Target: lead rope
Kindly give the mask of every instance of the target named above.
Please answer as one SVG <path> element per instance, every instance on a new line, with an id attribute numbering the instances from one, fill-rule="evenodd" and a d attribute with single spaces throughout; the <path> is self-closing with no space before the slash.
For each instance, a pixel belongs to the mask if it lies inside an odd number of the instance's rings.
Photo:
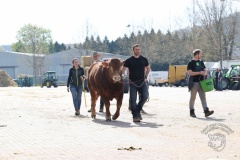
<path id="1" fill-rule="evenodd" d="M 145 81 L 143 81 L 141 85 L 137 86 L 139 85 L 137 85 L 129 79 L 129 80 L 134 86 L 138 88 L 142 87 Z M 137 81 L 136 80 L 136 82 L 137 82 Z"/>
<path id="2" fill-rule="evenodd" d="M 82 85 L 84 94 L 84 99 L 86 109 L 87 107 L 86 96 L 85 92 L 84 79 L 83 77 L 81 80 L 82 81 Z"/>

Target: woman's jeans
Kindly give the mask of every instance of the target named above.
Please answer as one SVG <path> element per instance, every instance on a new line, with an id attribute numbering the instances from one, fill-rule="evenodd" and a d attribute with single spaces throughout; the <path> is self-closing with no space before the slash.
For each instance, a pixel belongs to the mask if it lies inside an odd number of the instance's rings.
<path id="1" fill-rule="evenodd" d="M 80 109 L 81 104 L 82 90 L 82 85 L 77 86 L 70 84 L 70 90 L 72 94 L 73 102 L 75 110 L 75 111 L 79 111 Z"/>
<path id="2" fill-rule="evenodd" d="M 130 83 L 130 95 L 131 109 L 133 117 L 134 118 L 138 118 L 143 106 L 147 100 L 149 96 L 148 88 L 146 82 L 140 82 L 136 83 Z M 140 98 L 138 103 L 136 103 L 137 97 L 137 93 L 139 93 L 141 98 Z"/>

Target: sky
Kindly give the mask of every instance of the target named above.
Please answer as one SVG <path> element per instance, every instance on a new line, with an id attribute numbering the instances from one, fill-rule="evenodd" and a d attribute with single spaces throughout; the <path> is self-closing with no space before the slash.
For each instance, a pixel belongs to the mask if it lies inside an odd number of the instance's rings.
<path id="1" fill-rule="evenodd" d="M 176 30 L 174 29 L 185 27 L 190 24 L 186 17 L 187 17 L 187 8 L 192 7 L 192 0 L 57 0 L 2 0 L 0 3 L 0 45 L 6 45 L 11 44 L 17 41 L 15 38 L 18 30 L 25 25 L 29 23 L 35 25 L 51 30 L 53 41 L 66 44 L 83 42 L 86 35 L 95 37 L 99 35 L 102 40 L 106 35 L 110 41 L 115 40 L 119 37 L 123 37 L 125 33 L 128 35 L 132 32 L 136 32 L 139 30 L 143 31 L 145 28 L 148 32 L 152 27 L 156 31 L 160 29 L 163 33 L 169 30 Z M 125 27 L 130 23 L 131 27 Z"/>

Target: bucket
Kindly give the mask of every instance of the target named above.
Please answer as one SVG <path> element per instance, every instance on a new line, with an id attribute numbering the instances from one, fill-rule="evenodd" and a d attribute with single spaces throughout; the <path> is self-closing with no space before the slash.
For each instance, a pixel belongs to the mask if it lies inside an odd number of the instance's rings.
<path id="1" fill-rule="evenodd" d="M 201 81 L 200 80 L 200 85 L 203 91 L 205 92 L 212 91 L 214 88 L 213 78 L 208 78 L 210 79 L 205 79 Z"/>

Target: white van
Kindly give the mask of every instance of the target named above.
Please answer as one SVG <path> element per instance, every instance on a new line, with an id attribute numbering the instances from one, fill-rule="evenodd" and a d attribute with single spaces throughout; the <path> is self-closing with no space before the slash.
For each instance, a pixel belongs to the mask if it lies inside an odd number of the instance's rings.
<path id="1" fill-rule="evenodd" d="M 168 71 L 150 71 L 150 72 L 147 78 L 149 83 L 149 85 L 155 86 L 159 84 L 156 83 L 156 79 L 167 79 L 168 77 Z"/>

